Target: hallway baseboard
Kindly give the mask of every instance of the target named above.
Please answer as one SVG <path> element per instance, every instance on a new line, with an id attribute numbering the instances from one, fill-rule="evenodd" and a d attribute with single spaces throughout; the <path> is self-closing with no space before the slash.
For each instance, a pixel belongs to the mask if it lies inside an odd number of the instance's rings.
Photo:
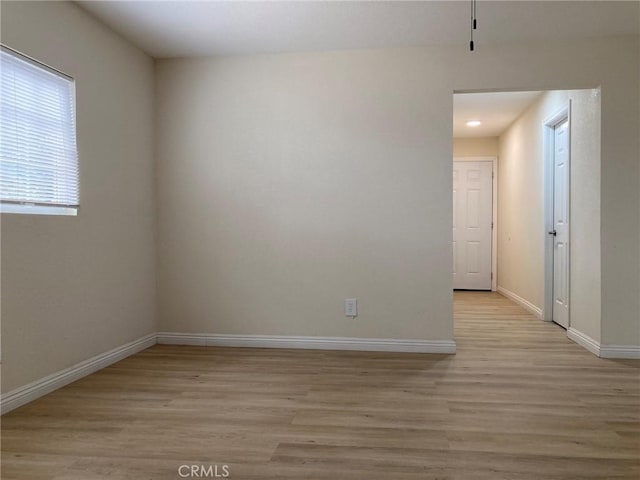
<path id="1" fill-rule="evenodd" d="M 574 328 L 570 327 L 567 330 L 567 336 L 568 338 L 597 356 L 600 356 L 601 352 L 601 348 L 600 343 L 589 336 Z"/>
<path id="2" fill-rule="evenodd" d="M 539 319 L 542 319 L 542 309 L 536 306 L 530 302 L 516 294 L 508 290 L 501 286 L 497 286 L 497 292 L 508 298 L 521 306 L 533 314 Z"/>
<path id="3" fill-rule="evenodd" d="M 630 345 L 604 345 L 585 334 L 571 327 L 567 331 L 567 337 L 599 357 L 606 359 L 640 359 L 640 346 Z"/>

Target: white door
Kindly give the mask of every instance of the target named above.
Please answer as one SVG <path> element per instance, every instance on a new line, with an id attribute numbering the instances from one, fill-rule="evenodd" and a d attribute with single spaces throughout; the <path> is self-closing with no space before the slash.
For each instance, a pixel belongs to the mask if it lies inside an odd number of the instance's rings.
<path id="1" fill-rule="evenodd" d="M 454 289 L 485 290 L 491 290 L 492 282 L 491 268 L 492 264 L 491 254 L 492 244 L 492 177 L 493 165 L 491 161 L 469 162 L 455 161 L 453 169 L 453 257 Z"/>
<path id="2" fill-rule="evenodd" d="M 553 273 L 553 320 L 564 328 L 568 328 L 569 320 L 569 157 L 569 124 L 566 120 L 554 127 L 554 184 L 553 207 L 554 217 L 553 221 L 554 229 L 550 234 L 554 236 Z"/>

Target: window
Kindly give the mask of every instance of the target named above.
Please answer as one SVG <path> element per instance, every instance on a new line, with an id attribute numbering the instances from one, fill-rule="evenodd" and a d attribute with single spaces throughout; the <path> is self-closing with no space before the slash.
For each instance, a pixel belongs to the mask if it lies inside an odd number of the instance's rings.
<path id="1" fill-rule="evenodd" d="M 75 215 L 78 207 L 78 160 L 76 144 L 75 100 L 75 87 L 73 79 L 51 68 L 41 64 L 2 45 L 0 57 L 0 207 L 2 212 Z"/>

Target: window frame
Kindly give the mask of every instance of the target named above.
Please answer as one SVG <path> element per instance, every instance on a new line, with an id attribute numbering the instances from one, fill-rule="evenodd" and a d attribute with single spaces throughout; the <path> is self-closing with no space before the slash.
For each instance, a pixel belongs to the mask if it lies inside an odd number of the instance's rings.
<path id="1" fill-rule="evenodd" d="M 80 199 L 80 168 L 79 155 L 77 141 L 77 103 L 75 79 L 72 76 L 20 52 L 0 42 L 0 48 L 4 54 L 8 54 L 37 68 L 43 70 L 60 78 L 68 82 L 71 92 L 70 97 L 71 105 L 71 109 L 66 109 L 62 112 L 65 116 L 71 114 L 73 118 L 72 125 L 72 129 L 73 141 L 75 149 L 75 163 L 76 171 L 75 176 L 76 198 L 76 204 L 60 204 L 45 202 L 34 202 L 13 200 L 0 198 L 0 213 L 39 215 L 53 215 L 74 216 L 78 215 Z"/>

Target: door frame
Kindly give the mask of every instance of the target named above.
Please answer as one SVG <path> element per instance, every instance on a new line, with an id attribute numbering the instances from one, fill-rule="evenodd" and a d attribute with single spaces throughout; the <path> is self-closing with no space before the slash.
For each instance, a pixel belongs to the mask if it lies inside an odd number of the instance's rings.
<path id="1" fill-rule="evenodd" d="M 498 217 L 497 212 L 498 178 L 498 156 L 463 156 L 461 157 L 453 157 L 453 162 L 492 162 L 492 240 L 491 244 L 492 268 L 492 274 L 491 291 L 497 291 L 497 227 L 498 229 L 497 221 Z"/>
<path id="2" fill-rule="evenodd" d="M 569 213 L 569 252 L 568 259 L 569 265 L 568 278 L 569 306 L 567 331 L 571 325 L 571 249 L 572 245 L 571 228 L 571 156 L 572 152 L 571 143 L 572 120 L 571 115 L 571 99 L 565 106 L 543 121 L 543 150 L 544 158 L 543 162 L 544 222 L 544 303 L 541 318 L 545 321 L 553 321 L 554 245 L 554 238 L 548 232 L 553 231 L 554 227 L 554 139 L 555 127 L 564 121 L 568 121 L 569 160 L 567 201 Z"/>

